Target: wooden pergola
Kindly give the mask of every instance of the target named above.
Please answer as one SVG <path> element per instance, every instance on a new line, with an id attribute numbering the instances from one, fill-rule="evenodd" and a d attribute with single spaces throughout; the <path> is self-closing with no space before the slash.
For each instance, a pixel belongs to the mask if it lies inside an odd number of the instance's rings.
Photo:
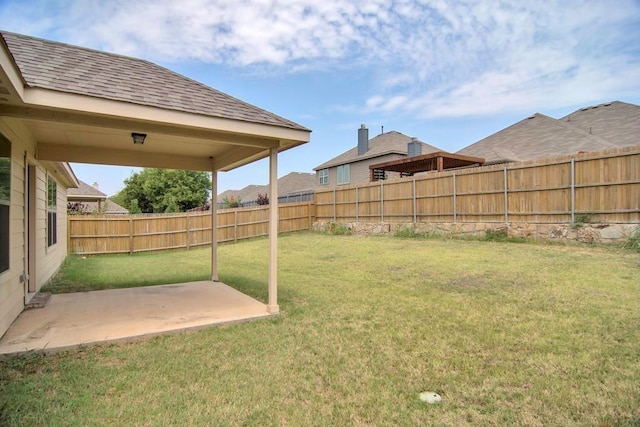
<path id="1" fill-rule="evenodd" d="M 443 170 L 474 166 L 483 164 L 485 160 L 482 158 L 460 155 L 440 151 L 421 155 L 369 165 L 370 173 L 370 182 L 375 181 L 376 171 L 380 171 L 385 172 L 390 171 L 397 172 L 404 176 L 410 176 L 416 173 L 434 171 L 442 172 Z"/>

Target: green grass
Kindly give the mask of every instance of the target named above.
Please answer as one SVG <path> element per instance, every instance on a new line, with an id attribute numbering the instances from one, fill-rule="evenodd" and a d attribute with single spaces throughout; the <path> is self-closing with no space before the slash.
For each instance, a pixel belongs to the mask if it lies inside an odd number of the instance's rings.
<path id="1" fill-rule="evenodd" d="M 450 425 L 640 425 L 640 258 L 637 253 L 614 248 L 503 243 L 499 242 L 336 236 L 306 233 L 280 237 L 279 296 L 282 314 L 270 319 L 161 337 L 131 344 L 94 347 L 48 356 L 33 355 L 0 362 L 0 425 Z M 155 255 L 71 260 L 61 273 L 68 281 L 70 264 L 86 260 L 87 281 L 94 270 L 123 268 L 123 284 L 147 284 L 172 274 L 191 280 L 208 275 L 209 252 L 203 250 Z M 220 279 L 261 300 L 266 300 L 267 241 L 262 239 L 219 247 Z M 418 393 L 431 389 L 443 395 L 443 403 L 432 406 L 419 402 Z"/>

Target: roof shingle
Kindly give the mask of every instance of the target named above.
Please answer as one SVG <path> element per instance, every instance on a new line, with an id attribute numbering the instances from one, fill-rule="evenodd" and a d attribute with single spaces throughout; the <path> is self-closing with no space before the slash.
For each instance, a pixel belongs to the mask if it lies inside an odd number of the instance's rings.
<path id="1" fill-rule="evenodd" d="M 458 154 L 485 158 L 487 164 L 507 161 L 522 161 L 584 152 L 604 150 L 638 144 L 640 133 L 640 106 L 616 101 L 614 102 L 578 110 L 560 119 L 555 119 L 538 113 L 502 130 L 458 151 Z"/>
<path id="2" fill-rule="evenodd" d="M 301 130 L 307 129 L 291 121 L 245 102 L 148 61 L 65 44 L 8 32 L 0 31 L 0 35 L 17 65 L 27 86 L 130 103 L 215 117 L 270 125 Z"/>

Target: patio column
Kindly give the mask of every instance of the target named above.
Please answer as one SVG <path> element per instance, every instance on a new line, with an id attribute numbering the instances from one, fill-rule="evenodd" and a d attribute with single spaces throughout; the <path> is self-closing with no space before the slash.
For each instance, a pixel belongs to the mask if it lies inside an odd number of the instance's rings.
<path id="1" fill-rule="evenodd" d="M 269 177 L 269 269 L 268 292 L 268 304 L 267 308 L 268 312 L 274 314 L 279 313 L 279 307 L 277 303 L 277 261 L 278 255 L 277 250 L 278 228 L 278 200 L 277 177 L 277 161 L 278 147 L 270 148 Z"/>
<path id="2" fill-rule="evenodd" d="M 217 170 L 213 167 L 211 174 L 211 222 L 212 226 L 211 239 L 211 280 L 215 282 L 219 281 L 218 275 L 217 256 L 217 216 Z"/>

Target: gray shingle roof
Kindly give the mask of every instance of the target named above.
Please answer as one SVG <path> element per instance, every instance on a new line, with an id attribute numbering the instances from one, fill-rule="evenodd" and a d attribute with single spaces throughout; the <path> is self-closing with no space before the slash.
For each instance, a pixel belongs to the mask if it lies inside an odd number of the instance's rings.
<path id="1" fill-rule="evenodd" d="M 79 184 L 78 188 L 71 188 L 67 189 L 67 195 L 69 199 L 74 200 L 80 198 L 86 199 L 89 198 L 102 199 L 106 199 L 107 195 L 90 185 L 84 182 L 85 181 L 78 180 Z"/>
<path id="2" fill-rule="evenodd" d="M 357 146 L 314 168 L 314 170 L 317 170 L 374 158 L 393 153 L 407 155 L 407 144 L 413 139 L 397 131 L 390 131 L 381 134 L 369 140 L 368 151 L 364 154 L 358 157 L 358 148 Z M 432 152 L 443 151 L 439 148 L 422 142 L 422 154 L 427 154 Z"/>
<path id="3" fill-rule="evenodd" d="M 487 163 L 507 161 L 521 161 L 583 152 L 596 151 L 640 144 L 640 106 L 619 102 L 610 103 L 578 110 L 560 119 L 555 119 L 538 113 L 458 151 L 459 154 L 486 158 Z"/>
<path id="4" fill-rule="evenodd" d="M 292 172 L 278 179 L 278 193 L 279 197 L 313 191 L 315 186 L 316 179 L 315 174 L 298 172 Z M 236 198 L 240 197 L 242 201 L 248 202 L 256 200 L 258 193 L 269 193 L 269 185 L 249 185 L 240 190 L 228 190 L 222 193 L 217 196 L 217 201 L 222 202 L 223 198 L 233 196 Z"/>
<path id="5" fill-rule="evenodd" d="M 560 119 L 559 120 L 567 123 L 593 135 L 603 138 L 619 147 L 635 145 L 640 144 L 640 106 L 618 101 L 614 102 L 583 108 L 576 111 Z"/>
<path id="6" fill-rule="evenodd" d="M 0 37 L 4 42 L 17 65 L 27 87 L 34 87 L 166 109 L 215 117 L 270 125 L 301 130 L 307 129 L 291 121 L 237 99 L 231 96 L 148 61 L 65 44 L 8 32 L 0 31 Z"/>

